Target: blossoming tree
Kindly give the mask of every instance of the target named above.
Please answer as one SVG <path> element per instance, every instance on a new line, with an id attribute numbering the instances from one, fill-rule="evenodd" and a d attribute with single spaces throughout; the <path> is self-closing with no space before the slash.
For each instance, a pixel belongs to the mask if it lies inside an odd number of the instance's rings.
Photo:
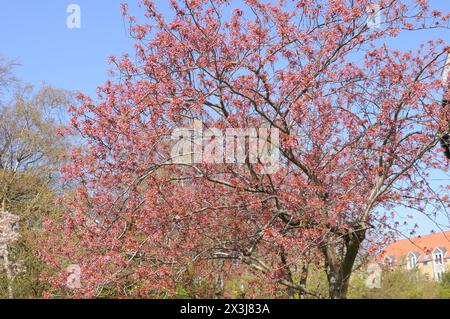
<path id="1" fill-rule="evenodd" d="M 395 49 L 395 39 L 407 33 L 447 27 L 449 15 L 430 9 L 428 0 L 377 0 L 374 13 L 372 0 L 243 1 L 239 4 L 224 0 L 171 0 L 172 15 L 167 19 L 152 1 L 142 0 L 148 23 L 139 23 L 123 4 L 123 13 L 130 23 L 130 31 L 135 40 L 135 56 L 110 57 L 115 77 L 99 89 L 98 102 L 80 94 L 80 105 L 71 107 L 71 127 L 79 131 L 86 140 L 86 148 L 73 150 L 70 164 L 64 168 L 65 179 L 77 183 L 76 197 L 67 200 L 67 213 L 61 221 L 48 221 L 51 246 L 45 256 L 55 267 L 75 262 L 82 268 L 82 288 L 73 291 L 75 295 L 93 297 L 114 290 L 147 297 L 163 297 L 175 294 L 178 285 L 194 275 L 204 280 L 227 277 L 247 267 L 263 278 L 266 286 L 285 286 L 291 298 L 295 294 L 319 296 L 305 287 L 304 277 L 295 273 L 299 265 L 314 263 L 326 271 L 330 298 L 345 298 L 357 256 L 373 252 L 389 231 L 398 227 L 392 212 L 401 205 L 424 213 L 431 206 L 444 211 L 449 199 L 431 188 L 426 179 L 431 169 L 447 170 L 447 163 L 439 147 L 439 140 L 449 129 L 439 101 L 444 91 L 440 76 L 448 49 L 442 40 L 416 42 L 417 49 L 405 52 Z M 176 164 L 171 159 L 171 134 L 175 128 L 187 126 L 193 119 L 210 129 L 244 129 L 268 126 L 280 132 L 280 169 L 270 174 L 261 173 L 261 164 L 246 160 L 241 164 L 188 163 Z M 64 272 L 50 280 L 57 286 L 65 283 Z"/>
<path id="2" fill-rule="evenodd" d="M 7 275 L 8 292 L 8 296 L 11 300 L 14 296 L 12 286 L 13 274 L 9 258 L 8 246 L 15 242 L 19 238 L 19 234 L 14 226 L 19 220 L 18 216 L 12 214 L 2 209 L 0 212 L 0 256 L 3 260 L 4 269 Z"/>

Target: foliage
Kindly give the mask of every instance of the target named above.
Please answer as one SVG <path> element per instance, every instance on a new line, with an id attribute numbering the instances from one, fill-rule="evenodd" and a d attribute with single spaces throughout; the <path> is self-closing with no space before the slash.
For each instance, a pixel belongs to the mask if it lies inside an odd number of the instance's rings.
<path id="1" fill-rule="evenodd" d="M 26 86 L 17 88 L 11 101 L 0 105 L 0 203 L 6 209 L 18 217 L 17 230 L 20 236 L 18 241 L 8 246 L 9 262 L 12 266 L 13 270 L 12 290 L 15 298 L 40 298 L 47 284 L 42 282 L 40 277 L 43 270 L 47 267 L 40 257 L 39 246 L 40 239 L 43 235 L 42 223 L 44 218 L 54 217 L 58 212 L 60 208 L 55 202 L 55 195 L 62 190 L 57 180 L 64 153 L 68 146 L 68 141 L 56 132 L 62 125 L 57 115 L 61 113 L 61 107 L 70 100 L 70 93 L 50 87 L 44 87 L 35 93 L 32 87 Z M 0 287 L 6 287 L 7 279 L 1 268 L 0 275 Z M 0 294 L 4 297 L 7 290 L 1 289 Z"/>
<path id="2" fill-rule="evenodd" d="M 377 289 L 369 289 L 365 287 L 363 277 L 364 279 L 364 273 L 359 273 L 355 274 L 351 286 L 349 293 L 349 298 L 376 299 L 431 299 L 448 298 L 449 290 L 441 287 L 441 284 L 431 280 L 417 270 L 415 271 L 410 271 L 402 269 L 396 269 L 392 270 L 383 271 L 381 288 Z"/>
<path id="3" fill-rule="evenodd" d="M 440 284 L 440 297 L 444 299 L 450 299 L 450 272 L 448 271 L 443 274 Z"/>
<path id="4" fill-rule="evenodd" d="M 70 164 L 63 168 L 65 179 L 77 185 L 76 194 L 65 202 L 68 208 L 61 222 L 48 221 L 49 243 L 63 243 L 43 255 L 48 262 L 61 270 L 69 262 L 81 265 L 83 288 L 71 292 L 74 297 L 96 297 L 107 291 L 121 291 L 131 284 L 139 287 L 137 295 L 144 297 L 175 296 L 179 281 L 196 265 L 202 272 L 201 277 L 209 278 L 218 260 L 235 261 L 257 273 L 266 291 L 276 291 L 279 286 L 312 296 L 316 295 L 294 280 L 296 263 L 311 262 L 326 270 L 330 298 L 343 298 L 347 294 L 349 279 L 358 254 L 371 253 L 387 238 L 385 231 L 398 228 L 392 216 L 396 207 L 405 206 L 422 212 L 430 205 L 443 210 L 449 199 L 430 189 L 426 180 L 429 169 L 448 170 L 442 152 L 435 150 L 442 131 L 447 129 L 447 121 L 436 98 L 444 93 L 444 87 L 438 76 L 448 49 L 441 40 L 425 41 L 416 49 L 403 53 L 390 45 L 401 33 L 446 27 L 450 15 L 430 10 L 426 0 L 409 5 L 409 1 L 381 1 L 384 19 L 378 29 L 367 26 L 369 0 L 349 1 L 279 1 L 269 3 L 253 0 L 238 8 L 226 0 L 171 1 L 172 15 L 161 15 L 152 1 L 142 1 L 148 23 L 139 23 L 123 4 L 124 15 L 130 22 L 130 30 L 135 39 L 136 56 L 110 57 L 117 77 L 99 88 L 99 103 L 84 95 L 79 95 L 80 103 L 71 106 L 71 128 L 85 137 L 86 147 L 73 149 Z M 280 132 L 280 144 L 274 146 L 280 153 L 280 170 L 265 175 L 262 162 L 251 162 L 248 153 L 243 164 L 173 163 L 170 136 L 174 128 L 187 126 L 195 119 L 208 129 L 272 127 Z M 49 278 L 56 290 L 65 286 L 65 273 Z M 372 245 L 364 239 L 370 234 Z"/>

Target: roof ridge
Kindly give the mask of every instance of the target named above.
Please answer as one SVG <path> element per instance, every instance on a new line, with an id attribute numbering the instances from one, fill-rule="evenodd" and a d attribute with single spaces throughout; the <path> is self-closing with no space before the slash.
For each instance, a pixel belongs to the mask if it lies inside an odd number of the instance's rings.
<path id="1" fill-rule="evenodd" d="M 449 238 L 447 238 L 450 243 L 450 234 L 450 230 L 447 231 L 444 231 L 432 233 L 424 235 L 420 235 L 415 237 L 400 239 L 393 242 L 394 243 L 405 241 L 421 240 L 422 239 L 438 235 L 444 235 L 444 237 L 446 237 L 448 236 Z"/>

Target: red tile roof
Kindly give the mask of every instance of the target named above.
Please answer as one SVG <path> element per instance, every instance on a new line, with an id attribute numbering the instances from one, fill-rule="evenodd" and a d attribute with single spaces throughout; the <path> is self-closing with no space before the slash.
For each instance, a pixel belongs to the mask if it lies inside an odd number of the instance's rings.
<path id="1" fill-rule="evenodd" d="M 402 258 L 406 257 L 410 252 L 417 253 L 419 254 L 419 261 L 423 261 L 425 255 L 430 254 L 437 247 L 443 248 L 446 252 L 450 252 L 450 230 L 445 232 L 435 233 L 423 236 L 412 238 L 400 240 L 393 243 L 385 248 L 382 252 L 381 257 L 383 258 L 390 257 L 394 257 L 394 262 L 398 262 Z"/>

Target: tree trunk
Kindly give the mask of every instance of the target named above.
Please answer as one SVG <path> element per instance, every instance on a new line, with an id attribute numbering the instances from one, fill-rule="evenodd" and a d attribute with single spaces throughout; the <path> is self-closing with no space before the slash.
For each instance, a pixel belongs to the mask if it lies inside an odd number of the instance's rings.
<path id="1" fill-rule="evenodd" d="M 308 263 L 305 261 L 304 260 L 302 267 L 302 271 L 300 277 L 300 286 L 305 287 L 306 287 L 308 278 L 308 269 L 309 271 Z M 305 295 L 304 292 L 299 292 L 299 297 L 300 299 L 304 299 Z"/>
<path id="2" fill-rule="evenodd" d="M 350 275 L 347 279 L 343 278 L 338 274 L 332 274 L 329 278 L 329 290 L 330 298 L 333 299 L 346 299 L 348 290 Z"/>
<path id="3" fill-rule="evenodd" d="M 355 261 L 362 242 L 365 238 L 366 231 L 367 227 L 359 227 L 356 229 L 351 229 L 343 236 L 345 249 L 343 254 L 344 258 L 338 258 L 338 248 L 341 243 L 336 240 L 334 241 L 329 241 L 327 245 L 324 246 L 323 250 L 325 257 L 325 263 L 329 288 L 329 294 L 331 299 L 346 299 L 348 291 L 349 283 Z"/>
<path id="4" fill-rule="evenodd" d="M 7 280 L 8 298 L 10 299 L 14 299 L 12 286 L 13 282 L 13 278 L 9 263 L 8 253 L 8 249 L 6 246 L 5 251 L 3 256 L 4 260 L 4 266 L 7 276 Z"/>
<path id="5" fill-rule="evenodd" d="M 292 273 L 286 257 L 285 251 L 283 247 L 281 247 L 281 251 L 280 258 L 281 256 L 281 261 L 284 267 L 284 272 L 285 278 L 289 283 L 294 284 L 293 279 Z M 291 287 L 287 287 L 287 295 L 289 299 L 295 299 L 295 290 Z"/>

